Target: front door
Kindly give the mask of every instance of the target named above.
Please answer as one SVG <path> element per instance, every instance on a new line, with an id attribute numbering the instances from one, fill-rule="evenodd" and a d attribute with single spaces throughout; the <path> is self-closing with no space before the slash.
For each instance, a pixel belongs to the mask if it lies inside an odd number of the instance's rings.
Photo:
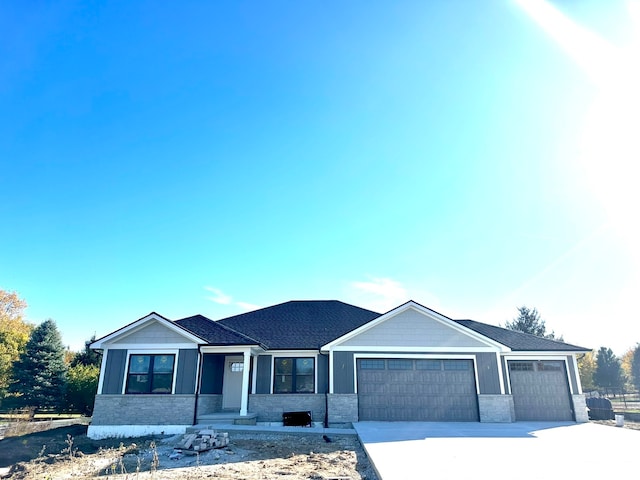
<path id="1" fill-rule="evenodd" d="M 225 359 L 225 366 L 223 380 L 223 391 L 222 408 L 226 410 L 240 410 L 242 395 L 242 384 L 244 365 L 243 360 L 244 360 L 243 356 L 227 356 Z"/>

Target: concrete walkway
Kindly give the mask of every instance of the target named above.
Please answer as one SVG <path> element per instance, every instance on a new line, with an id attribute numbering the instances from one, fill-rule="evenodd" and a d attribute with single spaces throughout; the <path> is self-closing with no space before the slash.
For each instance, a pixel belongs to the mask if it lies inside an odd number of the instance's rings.
<path id="1" fill-rule="evenodd" d="M 300 435 L 315 434 L 338 435 L 358 435 L 354 429 L 346 428 L 326 428 L 317 426 L 305 427 L 298 427 L 274 425 L 237 425 L 218 423 L 201 423 L 187 428 L 187 433 L 203 429 L 211 429 L 219 431 L 246 433 L 274 433 Z"/>
<path id="2" fill-rule="evenodd" d="M 635 478 L 637 474 L 637 460 L 640 453 L 640 431 L 589 423 L 582 424 L 551 422 L 521 422 L 505 424 L 470 423 L 378 422 L 361 422 L 354 425 L 367 453 L 381 480 L 434 479 L 458 479 L 504 477 L 537 480 L 543 478 L 548 480 L 572 477 L 581 478 Z"/>

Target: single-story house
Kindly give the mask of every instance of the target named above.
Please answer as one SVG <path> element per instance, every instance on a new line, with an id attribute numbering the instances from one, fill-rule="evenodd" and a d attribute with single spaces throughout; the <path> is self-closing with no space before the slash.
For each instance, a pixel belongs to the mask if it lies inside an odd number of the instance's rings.
<path id="1" fill-rule="evenodd" d="M 522 420 L 569 421 L 582 422 L 589 421 L 575 357 L 589 349 L 469 320 L 453 320 L 411 300 L 384 314 L 334 301 L 292 301 L 215 321 L 199 315 L 173 321 L 153 312 L 93 342 L 91 348 L 103 351 L 102 365 L 89 436 L 94 438 L 182 432 L 189 426 L 224 419 L 246 424 L 282 422 L 284 412 L 311 412 L 312 422 L 333 426 L 368 420 L 391 421 L 434 421 L 511 422 Z"/>

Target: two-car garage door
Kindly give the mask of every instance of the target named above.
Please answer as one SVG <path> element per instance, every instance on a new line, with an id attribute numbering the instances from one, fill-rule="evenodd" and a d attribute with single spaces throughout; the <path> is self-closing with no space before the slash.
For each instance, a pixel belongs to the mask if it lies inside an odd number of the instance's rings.
<path id="1" fill-rule="evenodd" d="M 478 421 L 478 405 L 473 362 L 469 360 L 454 359 L 361 358 L 357 360 L 357 375 L 359 414 L 359 420 L 400 421 Z"/>

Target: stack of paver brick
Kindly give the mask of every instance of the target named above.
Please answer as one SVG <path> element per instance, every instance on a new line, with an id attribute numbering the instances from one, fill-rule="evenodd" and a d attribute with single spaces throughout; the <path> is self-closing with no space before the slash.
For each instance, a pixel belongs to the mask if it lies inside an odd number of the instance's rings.
<path id="1" fill-rule="evenodd" d="M 219 433 L 213 430 L 201 430 L 196 433 L 187 434 L 183 436 L 174 449 L 178 453 L 183 453 L 189 455 L 194 455 L 215 448 L 222 448 L 227 446 L 229 442 L 228 433 Z"/>

